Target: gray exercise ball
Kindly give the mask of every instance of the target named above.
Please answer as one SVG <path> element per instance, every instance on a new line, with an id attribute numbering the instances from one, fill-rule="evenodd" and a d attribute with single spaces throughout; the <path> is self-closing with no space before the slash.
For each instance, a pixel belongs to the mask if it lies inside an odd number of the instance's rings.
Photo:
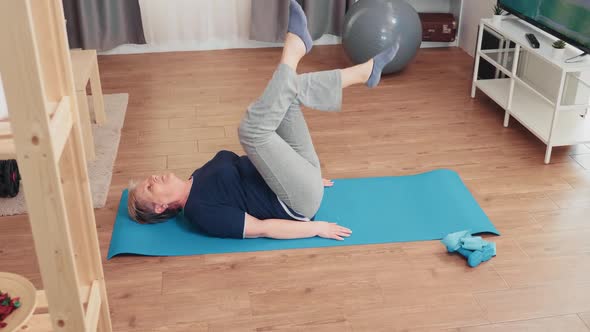
<path id="1" fill-rule="evenodd" d="M 345 17 L 343 29 L 342 42 L 345 52 L 352 62 L 356 64 L 365 62 L 392 45 L 399 42 L 399 50 L 395 58 L 384 68 L 383 73 L 387 74 L 399 72 L 412 61 L 420 47 L 422 36 L 422 28 L 419 16 L 415 9 L 404 0 L 359 0 L 350 7 Z"/>

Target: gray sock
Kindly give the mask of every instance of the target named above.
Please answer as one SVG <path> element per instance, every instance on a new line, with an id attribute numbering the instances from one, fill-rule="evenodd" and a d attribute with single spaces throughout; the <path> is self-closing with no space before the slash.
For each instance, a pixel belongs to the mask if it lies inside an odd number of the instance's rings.
<path id="1" fill-rule="evenodd" d="M 399 44 L 397 43 L 385 50 L 380 53 L 373 58 L 373 66 L 371 74 L 369 78 L 366 83 L 367 86 L 371 88 L 377 86 L 380 80 L 383 68 L 390 62 L 391 62 L 397 53 L 399 49 Z"/>
<path id="2" fill-rule="evenodd" d="M 302 8 L 296 0 L 290 0 L 289 19 L 288 28 L 288 32 L 295 34 L 304 42 L 306 49 L 306 53 L 309 53 L 313 45 L 313 41 L 307 27 L 307 20 L 304 12 Z"/>

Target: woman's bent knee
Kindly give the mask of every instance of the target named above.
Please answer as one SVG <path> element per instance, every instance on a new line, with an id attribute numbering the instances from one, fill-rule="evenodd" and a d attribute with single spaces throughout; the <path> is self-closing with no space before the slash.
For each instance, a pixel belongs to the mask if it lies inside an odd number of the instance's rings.
<path id="1" fill-rule="evenodd" d="M 251 145 L 253 144 L 255 140 L 254 129 L 245 116 L 241 121 L 239 126 L 238 129 L 238 137 L 242 145 L 246 144 L 247 145 Z"/>
<path id="2" fill-rule="evenodd" d="M 260 145 L 267 140 L 272 131 L 267 130 L 258 124 L 253 122 L 247 115 L 241 120 L 238 130 L 238 136 L 239 140 L 242 145 L 251 146 L 251 147 Z"/>
<path id="3" fill-rule="evenodd" d="M 299 213 L 307 217 L 311 218 L 316 214 L 320 207 L 323 198 L 324 190 L 323 184 L 320 178 L 319 184 L 314 184 L 309 186 L 309 190 L 306 193 L 304 201 L 300 208 L 295 210 Z"/>

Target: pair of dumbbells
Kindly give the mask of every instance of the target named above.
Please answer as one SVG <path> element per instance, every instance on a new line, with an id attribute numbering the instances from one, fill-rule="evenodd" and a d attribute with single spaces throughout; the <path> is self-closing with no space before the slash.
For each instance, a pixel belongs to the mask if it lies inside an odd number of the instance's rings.
<path id="1" fill-rule="evenodd" d="M 495 243 L 486 241 L 479 236 L 472 236 L 470 231 L 467 230 L 449 234 L 440 241 L 446 246 L 448 252 L 452 253 L 457 252 L 466 258 L 467 262 L 470 267 L 476 267 L 482 263 L 489 260 L 496 255 L 496 247 Z"/>

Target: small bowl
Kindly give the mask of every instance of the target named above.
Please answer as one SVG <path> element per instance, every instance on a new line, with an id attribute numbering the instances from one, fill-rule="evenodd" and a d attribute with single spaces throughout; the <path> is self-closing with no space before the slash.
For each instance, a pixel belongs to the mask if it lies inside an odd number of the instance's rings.
<path id="1" fill-rule="evenodd" d="M 10 332 L 15 331 L 30 319 L 36 307 L 36 290 L 33 284 L 29 280 L 19 275 L 10 273 L 0 272 L 0 291 L 7 293 L 12 298 L 19 298 L 21 306 L 13 311 L 4 321 L 8 325 L 0 331 L 4 332 Z"/>

